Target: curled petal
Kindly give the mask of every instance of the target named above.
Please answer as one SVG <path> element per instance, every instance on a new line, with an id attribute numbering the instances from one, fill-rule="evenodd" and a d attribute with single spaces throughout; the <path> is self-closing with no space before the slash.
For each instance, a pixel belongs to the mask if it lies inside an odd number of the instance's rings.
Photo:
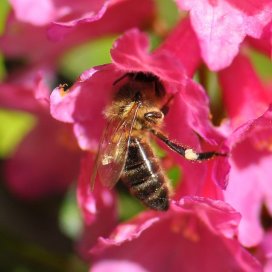
<path id="1" fill-rule="evenodd" d="M 138 271 L 175 271 L 221 271 L 227 268 L 239 271 L 261 271 L 261 266 L 254 258 L 243 249 L 235 239 L 232 239 L 240 217 L 232 208 L 221 201 L 215 201 L 203 198 L 189 198 L 189 197 L 172 204 L 171 210 L 166 213 L 154 213 L 156 212 L 145 213 L 126 224 L 121 224 L 116 230 L 115 235 L 107 239 L 100 240 L 98 246 L 100 251 L 95 251 L 94 265 L 95 271 L 101 271 L 111 263 L 116 267 L 124 267 L 125 264 L 134 268 Z M 120 233 L 122 238 L 122 244 L 118 243 L 118 233 Z M 141 231 L 134 225 L 138 224 Z M 147 227 L 143 228 L 146 221 Z M 220 248 L 219 252 L 214 250 Z M 203 250 L 207 253 L 203 255 Z M 143 252 L 146 248 L 150 249 Z M 133 227 L 129 227 L 132 223 Z"/>
<path id="2" fill-rule="evenodd" d="M 238 53 L 240 44 L 244 39 L 246 35 L 256 38 L 261 36 L 263 28 L 271 21 L 272 5 L 271 1 L 267 0 L 240 1 L 208 1 L 204 0 L 198 1 L 185 0 L 187 1 L 176 0 L 181 9 L 190 10 L 190 16 L 192 25 L 198 37 L 200 45 L 202 56 L 211 70 L 219 70 L 228 66 L 236 55 Z"/>

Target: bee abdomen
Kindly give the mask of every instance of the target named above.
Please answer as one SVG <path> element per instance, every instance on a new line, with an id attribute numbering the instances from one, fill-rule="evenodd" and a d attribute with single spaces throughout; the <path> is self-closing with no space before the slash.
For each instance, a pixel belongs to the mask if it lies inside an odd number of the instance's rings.
<path id="1" fill-rule="evenodd" d="M 153 209 L 158 210 L 167 210 L 169 207 L 169 203 L 168 188 L 165 177 L 160 167 L 160 166 L 153 153 L 152 150 L 148 144 L 135 137 L 131 138 L 126 162 L 124 172 L 122 176 L 122 180 L 129 189 L 133 195 L 143 202 L 147 206 Z"/>

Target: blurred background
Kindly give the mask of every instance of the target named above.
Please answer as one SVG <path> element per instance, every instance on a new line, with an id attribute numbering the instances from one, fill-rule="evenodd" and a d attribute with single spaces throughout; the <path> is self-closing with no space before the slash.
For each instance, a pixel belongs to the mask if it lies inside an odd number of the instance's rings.
<path id="1" fill-rule="evenodd" d="M 14 57 L 9 54 L 5 54 L 5 50 L 0 43 L 0 178 L 0 271 L 24 272 L 75 271 L 87 271 L 89 266 L 78 257 L 75 248 L 75 243 L 80 235 L 82 228 L 81 216 L 76 201 L 76 188 L 77 176 L 75 172 L 70 185 L 54 191 L 46 190 L 40 192 L 24 193 L 30 188 L 21 188 L 15 178 L 10 173 L 18 172 L 19 178 L 23 175 L 35 183 L 35 177 L 29 177 L 24 171 L 31 172 L 40 167 L 44 171 L 40 165 L 47 163 L 44 159 L 47 141 L 33 144 L 33 132 L 43 118 L 39 110 L 33 110 L 34 105 L 26 106 L 28 98 L 20 97 L 19 92 L 25 91 L 16 77 L 28 72 L 30 68 L 28 64 L 28 55 Z M 109 51 L 114 41 L 121 33 L 112 33 L 105 35 L 101 35 L 97 38 L 91 38 L 64 50 L 58 56 L 57 60 L 54 64 L 54 72 L 46 80 L 46 85 L 52 90 L 60 84 L 66 83 L 70 86 L 83 71 L 93 66 L 111 62 Z M 180 16 L 175 5 L 172 1 L 159 0 L 154 2 L 156 17 L 163 26 L 163 31 L 167 32 L 173 27 Z M 119 211 L 120 219 L 124 220 L 132 216 L 142 209 L 141 205 L 126 193 L 123 188 L 119 188 L 120 196 Z M 8 0 L 0 0 L 0 39 L 6 34 L 9 17 L 13 12 Z M 154 27 L 150 24 L 143 28 L 150 34 L 153 49 L 159 44 L 162 38 L 154 32 Z M 10 102 L 10 98 L 3 97 L 1 93 L 7 88 L 11 88 L 10 92 L 14 92 L 16 99 L 23 103 Z M 15 42 L 20 49 L 22 38 L 18 31 L 18 38 L 14 34 L 11 46 L 13 48 Z M 37 57 L 30 69 L 39 69 L 44 67 Z M 178 170 L 173 169 L 171 176 L 179 176 Z M 46 176 L 48 184 L 55 182 L 53 178 Z M 30 41 L 29 49 L 38 50 Z M 75 164 L 79 164 L 80 157 L 77 157 Z M 50 143 L 50 132 L 47 136 Z M 24 168 L 24 162 L 26 171 L 17 168 Z M 46 31 L 42 34 L 46 39 Z M 44 134 L 48 133 L 45 126 Z M 8 179 L 15 180 L 10 182 Z"/>
<path id="2" fill-rule="evenodd" d="M 12 57 L 2 48 L 0 43 L 0 185 L 0 271 L 24 272 L 63 271 L 87 271 L 89 266 L 78 257 L 75 248 L 76 242 L 82 230 L 82 222 L 76 199 L 76 188 L 77 176 L 80 158 L 79 151 L 72 148 L 65 152 L 73 153 L 73 158 L 58 165 L 59 170 L 65 173 L 67 165 L 72 165 L 67 174 L 71 180 L 52 191 L 50 185 L 60 178 L 58 171 L 55 177 L 44 174 L 45 185 L 41 191 L 37 191 L 28 183 L 29 188 L 19 187 L 26 185 L 17 183 L 19 178 L 26 178 L 35 183 L 39 173 L 49 173 L 50 169 L 42 167 L 51 159 L 62 161 L 62 157 L 58 155 L 58 148 L 47 151 L 57 143 L 52 143 L 52 135 L 49 129 L 58 121 L 52 121 L 45 109 L 37 105 L 26 95 L 21 97 L 19 93 L 24 93 L 28 87 L 23 86 L 19 79 L 25 74 L 41 68 L 48 71 L 48 65 L 38 61 L 44 55 L 36 56 L 35 63 L 30 66 L 28 62 L 28 54 L 24 58 Z M 70 86 L 83 71 L 93 66 L 111 62 L 109 51 L 114 41 L 121 33 L 111 33 L 82 41 L 77 44 L 67 47 L 58 54 L 45 81 L 47 88 L 52 90 L 60 84 L 66 83 Z M 165 36 L 185 14 L 181 14 L 173 1 L 157 0 L 153 2 L 155 7 L 155 23 L 147 24 L 141 28 L 149 34 L 153 48 L 159 45 Z M 211 110 L 215 118 L 214 123 L 218 125 L 224 116 L 216 74 L 209 71 L 205 67 L 194 77 L 205 87 L 211 98 Z M 118 207 L 120 220 L 125 220 L 131 217 L 143 208 L 135 199 L 130 197 L 119 184 L 119 203 Z M 250 55 L 257 70 L 263 79 L 267 80 L 271 73 L 272 69 L 270 60 L 262 55 L 252 50 Z M 0 0 L 0 40 L 7 30 L 7 22 L 13 11 L 7 0 Z M 174 183 L 180 179 L 182 175 L 181 170 L 174 166 L 168 173 Z M 9 88 L 13 93 L 18 102 L 1 95 L 1 91 Z M 20 47 L 22 37 L 18 35 L 17 46 Z M 166 155 L 158 149 L 159 156 L 162 158 Z M 16 33 L 13 38 L 13 47 L 16 42 Z M 66 127 L 62 127 L 60 131 L 65 131 Z M 37 171 L 37 175 L 28 175 Z M 35 45 L 30 43 L 30 49 Z"/>

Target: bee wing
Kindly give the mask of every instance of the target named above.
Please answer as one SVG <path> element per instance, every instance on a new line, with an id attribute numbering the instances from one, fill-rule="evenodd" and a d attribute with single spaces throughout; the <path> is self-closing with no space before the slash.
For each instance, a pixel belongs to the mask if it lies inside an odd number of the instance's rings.
<path id="1" fill-rule="evenodd" d="M 96 157 L 95 164 L 91 179 L 91 189 L 93 190 L 95 181 L 98 173 L 100 178 L 103 185 L 107 187 L 112 188 L 118 181 L 123 171 L 126 159 L 132 128 L 136 118 L 139 106 L 139 103 L 135 103 L 132 107 L 127 116 L 125 120 L 118 121 L 112 121 L 108 122 L 106 129 L 105 129 L 100 143 L 98 152 Z"/>

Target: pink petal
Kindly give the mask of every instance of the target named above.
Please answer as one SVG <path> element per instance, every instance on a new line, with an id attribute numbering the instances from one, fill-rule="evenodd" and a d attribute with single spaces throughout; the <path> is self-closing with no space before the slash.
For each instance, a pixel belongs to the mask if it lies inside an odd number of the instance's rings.
<path id="1" fill-rule="evenodd" d="M 48 76 L 48 72 L 44 70 L 39 70 L 35 69 L 35 71 L 29 70 L 19 73 L 14 74 L 14 77 L 9 77 L 5 83 L 0 84 L 0 106 L 14 109 L 28 111 L 36 113 L 45 112 L 47 113 L 49 106 L 49 95 L 50 91 L 44 79 Z"/>
<path id="2" fill-rule="evenodd" d="M 67 50 L 74 46 L 85 42 L 102 35 L 108 35 L 122 32 L 133 27 L 139 27 L 143 28 L 150 24 L 154 17 L 154 4 L 152 0 L 141 0 L 137 1 L 131 0 L 122 1 L 118 0 L 111 0 L 112 5 L 107 9 L 104 15 L 100 14 L 96 14 L 100 8 L 95 6 L 95 3 L 102 5 L 101 9 L 104 10 L 108 5 L 104 4 L 105 0 L 83 1 L 82 0 L 76 1 L 60 0 L 54 1 L 54 12 L 56 19 L 60 18 L 70 20 L 74 20 L 74 25 L 68 26 L 58 21 L 58 23 L 50 24 L 49 30 L 47 24 L 43 25 L 31 24 L 24 22 L 29 18 L 33 23 L 40 18 L 43 20 L 52 22 L 52 18 L 48 15 L 46 10 L 40 10 L 42 5 L 46 5 L 50 2 L 48 0 L 40 1 L 31 1 L 33 0 L 21 1 L 17 0 L 15 10 L 24 16 L 24 7 L 30 3 L 36 8 L 41 11 L 37 12 L 33 9 L 33 17 L 24 17 L 24 21 L 18 20 L 12 11 L 9 14 L 3 34 L 0 38 L 0 46 L 3 53 L 10 58 L 28 59 L 28 63 L 48 64 L 51 65 L 56 63 L 61 55 Z M 80 16 L 91 10 L 91 5 L 94 9 L 94 14 L 86 16 L 90 22 L 85 22 Z M 64 11 L 71 15 L 64 17 Z M 116 19 L 122 17 L 122 21 Z M 128 13 L 128 17 L 123 15 Z M 73 9 L 74 5 L 78 8 Z M 32 12 L 31 8 L 27 11 Z"/>
<path id="3" fill-rule="evenodd" d="M 82 149 L 87 150 L 96 150 L 105 122 L 103 115 L 103 111 L 105 107 L 110 101 L 114 90 L 113 83 L 120 75 L 120 73 L 116 72 L 112 65 L 104 65 L 85 71 L 74 85 L 64 94 L 61 88 L 56 88 L 51 95 L 51 113 L 53 117 L 61 121 L 74 123 L 74 132 Z"/>
<path id="4" fill-rule="evenodd" d="M 208 151 L 215 150 L 219 152 L 224 152 L 226 151 L 220 148 L 220 151 L 216 145 L 220 145 L 224 140 L 223 136 L 218 133 L 209 120 L 209 113 L 207 101 L 207 97 L 200 86 L 191 81 L 188 81 L 189 84 L 174 97 L 170 110 L 165 119 L 165 130 L 168 134 L 170 139 L 174 140 L 185 146 L 190 147 L 198 151 Z M 169 154 L 174 156 L 174 161 L 179 163 L 182 167 L 183 171 L 183 179 L 181 188 L 182 194 L 198 194 L 206 177 L 208 162 L 199 163 L 187 162 L 177 154 L 173 152 Z M 228 163 L 224 158 L 219 157 L 214 159 L 215 161 L 214 167 L 212 170 L 213 176 L 213 180 L 221 188 L 225 188 L 227 183 Z M 211 144 L 209 147 L 201 148 L 198 135 L 200 135 L 206 142 Z"/>
<path id="5" fill-rule="evenodd" d="M 191 26 L 189 19 L 184 19 L 178 24 L 157 50 L 158 51 L 168 50 L 172 54 L 181 61 L 187 74 L 191 77 L 193 76 L 197 68 L 201 63 L 200 49 L 197 38 Z"/>
<path id="6" fill-rule="evenodd" d="M 89 39 L 94 33 L 96 36 L 105 33 L 114 33 L 122 32 L 127 29 L 137 26 L 141 28 L 150 24 L 154 17 L 155 8 L 153 0 L 139 0 L 136 2 L 132 0 L 109 0 L 111 1 L 100 0 L 92 1 L 92 7 L 90 7 L 90 3 L 85 1 L 83 5 L 81 5 L 82 0 L 78 3 L 73 1 L 81 11 L 77 12 L 72 9 L 68 20 L 64 20 L 62 19 L 52 23 L 48 30 L 48 35 L 51 40 L 60 40 L 69 34 L 71 34 L 81 28 L 87 29 Z M 121 16 L 123 20 L 118 20 Z"/>
<path id="7" fill-rule="evenodd" d="M 39 26 L 43 26 L 55 21 L 55 24 L 66 25 L 74 25 L 80 21 L 94 21 L 100 19 L 104 13 L 107 7 L 107 1 L 103 0 L 94 0 L 90 2 L 82 0 L 77 1 L 61 0 L 54 0 L 54 2 L 47 0 L 42 1 L 28 0 L 23 1 L 17 0 L 10 0 L 10 2 L 15 11 L 16 16 L 19 20 Z"/>
<path id="8" fill-rule="evenodd" d="M 196 131 L 206 140 L 208 140 L 215 144 L 217 140 L 212 140 L 212 136 L 217 134 L 213 128 L 209 120 L 208 98 L 202 87 L 187 77 L 185 74 L 182 64 L 166 52 L 166 50 L 159 50 L 152 54 L 148 54 L 148 41 L 147 36 L 135 29 L 127 32 L 115 42 L 113 49 L 111 51 L 113 62 L 120 70 L 129 71 L 143 71 L 152 73 L 158 76 L 163 83 L 166 89 L 170 93 L 178 93 L 174 99 L 179 99 L 180 103 L 183 104 L 186 110 L 186 117 L 192 128 Z M 220 138 L 218 135 L 215 137 Z"/>
<path id="9" fill-rule="evenodd" d="M 128 272 L 126 271 L 135 272 L 147 272 L 147 270 L 143 267 L 135 262 L 131 261 L 110 260 L 109 260 L 105 260 L 98 263 L 93 266 L 92 267 L 90 271 L 91 272 L 105 272 L 109 271 Z"/>
<path id="10" fill-rule="evenodd" d="M 74 139 L 69 139 L 69 135 L 72 135 L 70 130 L 48 116 L 44 116 L 38 120 L 36 127 L 25 137 L 16 150 L 14 154 L 7 162 L 5 169 L 7 183 L 11 191 L 19 197 L 27 199 L 37 199 L 58 193 L 64 192 L 77 176 L 79 169 L 79 150 L 75 148 L 71 148 Z M 66 142 L 69 141 L 70 148 Z"/>
<path id="11" fill-rule="evenodd" d="M 272 22 L 266 26 L 263 31 L 262 35 L 259 39 L 255 39 L 250 37 L 247 39 L 251 45 L 259 51 L 263 52 L 265 54 L 269 57 L 272 58 Z"/>
<path id="12" fill-rule="evenodd" d="M 189 10 L 192 25 L 198 37 L 203 58 L 211 70 L 219 70 L 228 66 L 238 52 L 241 41 L 242 42 L 246 35 L 257 38 L 261 36 L 263 28 L 271 21 L 272 5 L 271 1 L 267 0 L 254 0 L 249 2 L 245 0 L 241 1 L 228 1 L 224 0 L 220 1 L 209 1 L 203 0 L 199 1 L 185 0 L 184 1 L 176 0 L 181 9 Z"/>
<path id="13" fill-rule="evenodd" d="M 224 202 L 220 200 L 215 200 L 207 198 L 199 197 L 185 197 L 177 204 L 182 208 L 196 214 L 205 224 L 213 233 L 223 235 L 224 237 L 231 238 L 236 234 L 237 227 L 240 221 L 240 214 L 236 211 L 230 206 Z"/>
<path id="14" fill-rule="evenodd" d="M 113 191 L 110 191 L 106 188 L 101 186 L 100 182 L 98 180 L 96 183 L 93 191 L 91 191 L 91 186 L 90 182 L 93 169 L 94 165 L 94 154 L 86 154 L 86 156 L 82 158 L 81 165 L 79 183 L 77 189 L 77 197 L 79 206 L 82 212 L 84 223 L 85 225 L 84 232 L 78 244 L 78 248 L 82 256 L 87 259 L 89 258 L 89 249 L 96 243 L 99 236 L 105 236 L 109 235 L 117 223 L 117 216 L 116 212 L 117 208 L 116 197 Z"/>
<path id="15" fill-rule="evenodd" d="M 140 228 L 144 224 L 143 220 L 146 215 L 146 223 L 150 222 L 153 213 L 156 221 L 151 224 L 139 234 L 138 228 L 132 228 L 130 233 L 126 234 L 127 240 L 122 239 L 122 244 L 117 243 L 114 237 L 107 239 L 99 240 L 100 247 L 104 245 L 104 250 L 96 253 L 94 264 L 96 271 L 104 271 L 107 264 L 111 263 L 116 267 L 126 264 L 130 264 L 134 267 L 138 268 L 142 271 L 223 271 L 226 269 L 241 271 L 261 271 L 261 267 L 257 261 L 241 247 L 237 241 L 225 237 L 232 237 L 239 220 L 239 214 L 237 213 L 222 201 L 214 201 L 202 198 L 183 198 L 178 205 L 172 205 L 172 210 L 167 213 L 155 213 L 155 212 L 143 214 L 132 221 L 133 225 L 138 223 Z M 117 231 L 122 233 L 130 223 L 120 225 Z"/>
<path id="16" fill-rule="evenodd" d="M 149 228 L 159 220 L 159 216 L 154 216 L 154 212 L 149 212 L 151 213 L 147 213 L 141 214 L 139 215 L 136 220 L 129 222 L 128 223 L 119 225 L 111 234 L 109 238 L 105 238 L 101 237 L 99 238 L 98 243 L 92 250 L 92 254 L 97 254 L 101 251 L 106 250 L 104 249 L 113 246 L 117 246 L 122 244 L 127 241 L 131 241 L 138 238 L 142 233 L 143 232 Z"/>
<path id="17" fill-rule="evenodd" d="M 258 248 L 257 254 L 256 254 L 259 260 L 263 263 L 264 269 L 265 272 L 270 272 L 272 268 L 272 234 L 270 229 L 269 231 L 267 231 L 264 238 L 262 242 Z"/>
<path id="18" fill-rule="evenodd" d="M 229 117 L 230 117 L 234 127 L 250 119 L 255 118 L 261 114 L 267 107 L 269 103 L 269 95 L 268 93 L 254 69 L 248 58 L 240 54 L 236 58 L 233 62 L 231 66 L 219 72 L 219 79 L 222 87 L 224 103 L 228 112 Z"/>
<path id="19" fill-rule="evenodd" d="M 57 16 L 57 11 L 52 1 L 46 0 L 43 1 L 27 0 L 22 1 L 18 0 L 11 0 L 9 1 L 15 11 L 16 17 L 21 21 L 37 25 L 37 26 L 41 26 L 49 23 L 50 22 L 55 20 Z"/>
<path id="20" fill-rule="evenodd" d="M 269 147 L 272 131 L 271 127 L 272 117 L 272 109 L 271 106 L 263 115 L 256 119 L 249 121 L 235 130 L 233 134 L 228 139 L 229 145 L 232 149 L 231 166 L 229 181 L 229 186 L 224 194 L 227 201 L 242 214 L 242 218 L 238 235 L 240 242 L 244 245 L 249 247 L 258 245 L 263 238 L 263 231 L 260 220 L 261 208 L 264 203 L 271 214 L 272 212 L 271 197 L 272 197 L 270 168 L 272 160 L 272 156 L 269 152 Z"/>
<path id="21" fill-rule="evenodd" d="M 227 143 L 228 146 L 231 147 L 235 146 L 236 144 L 249 137 L 257 131 L 260 130 L 267 129 L 271 128 L 272 110 L 272 105 L 270 105 L 268 109 L 264 114 L 257 118 L 249 121 L 243 124 L 239 127 L 232 133 L 231 137 L 228 138 Z"/>
<path id="22" fill-rule="evenodd" d="M 112 61 L 121 71 L 136 71 L 149 72 L 154 74 L 158 76 L 162 81 L 184 85 L 186 82 L 186 78 L 183 67 L 180 62 L 176 61 L 174 57 L 172 56 L 165 50 L 158 52 L 153 53 L 152 55 L 148 53 L 148 49 L 149 45 L 148 38 L 144 33 L 140 33 L 137 29 L 133 29 L 128 31 L 115 42 L 111 51 Z M 177 90 L 167 90 L 170 92 L 174 92 Z"/>
<path id="23" fill-rule="evenodd" d="M 212 173 L 212 177 L 215 182 L 219 185 L 219 187 L 225 190 L 227 188 L 229 179 L 229 173 L 231 169 L 230 163 L 229 162 L 228 155 L 225 157 L 218 157 L 215 159 L 214 168 Z M 223 153 L 228 154 L 228 151 L 222 150 Z"/>

